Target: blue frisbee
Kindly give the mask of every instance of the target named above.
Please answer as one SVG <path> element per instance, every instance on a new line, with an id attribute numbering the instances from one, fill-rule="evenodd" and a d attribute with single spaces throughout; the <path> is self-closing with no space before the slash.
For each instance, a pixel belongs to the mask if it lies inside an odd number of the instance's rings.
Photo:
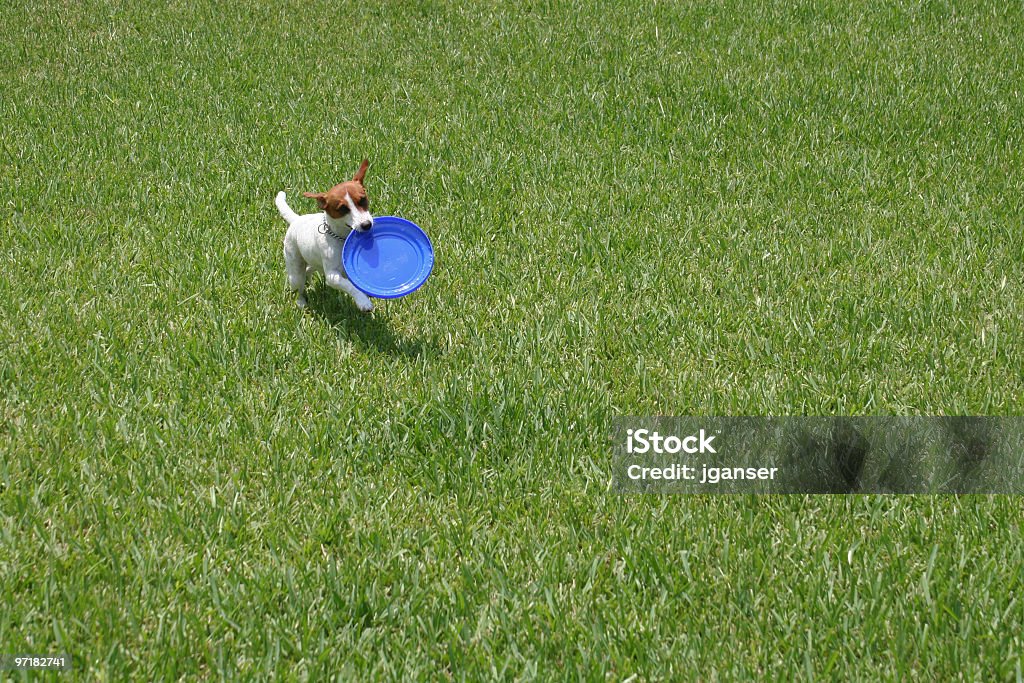
<path id="1" fill-rule="evenodd" d="M 394 216 L 382 216 L 374 218 L 373 227 L 367 232 L 351 231 L 345 241 L 342 254 L 344 267 L 350 281 L 359 289 L 369 296 L 379 298 L 398 298 L 411 293 L 420 287 L 430 275 L 434 260 L 433 247 L 425 232 L 413 222 Z"/>

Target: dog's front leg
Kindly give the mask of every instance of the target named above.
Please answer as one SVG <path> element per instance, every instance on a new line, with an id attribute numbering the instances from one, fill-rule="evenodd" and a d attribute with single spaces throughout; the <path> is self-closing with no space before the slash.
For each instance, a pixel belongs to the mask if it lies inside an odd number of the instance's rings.
<path id="1" fill-rule="evenodd" d="M 334 288 L 349 294 L 353 299 L 359 309 L 364 312 L 369 312 L 373 310 L 373 305 L 367 295 L 354 286 L 342 273 L 336 270 L 330 270 L 325 273 L 325 279 L 328 285 Z"/>

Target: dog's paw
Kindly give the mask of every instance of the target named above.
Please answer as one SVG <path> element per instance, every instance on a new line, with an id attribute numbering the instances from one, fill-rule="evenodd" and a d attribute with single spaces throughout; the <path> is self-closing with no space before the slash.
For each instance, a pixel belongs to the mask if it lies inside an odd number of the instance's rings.
<path id="1" fill-rule="evenodd" d="M 302 309 L 306 308 L 307 304 L 307 300 L 305 296 L 299 295 L 296 300 L 297 306 Z"/>
<path id="2" fill-rule="evenodd" d="M 363 297 L 356 300 L 356 304 L 358 309 L 363 312 L 372 312 L 374 308 L 372 301 L 368 297 Z"/>

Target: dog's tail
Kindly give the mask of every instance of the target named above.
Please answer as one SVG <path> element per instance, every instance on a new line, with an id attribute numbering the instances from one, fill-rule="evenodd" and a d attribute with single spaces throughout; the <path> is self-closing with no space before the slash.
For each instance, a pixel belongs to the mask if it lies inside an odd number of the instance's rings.
<path id="1" fill-rule="evenodd" d="M 298 216 L 289 206 L 286 201 L 286 196 L 284 191 L 280 191 L 276 196 L 275 203 L 279 211 L 282 218 L 290 225 Z"/>

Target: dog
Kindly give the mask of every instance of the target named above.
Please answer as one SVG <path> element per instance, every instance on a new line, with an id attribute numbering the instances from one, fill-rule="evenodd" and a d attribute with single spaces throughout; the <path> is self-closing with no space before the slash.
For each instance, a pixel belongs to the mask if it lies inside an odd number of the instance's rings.
<path id="1" fill-rule="evenodd" d="M 285 192 L 281 191 L 276 196 L 275 203 L 282 217 L 289 225 L 284 238 L 284 256 L 289 289 L 296 293 L 298 306 L 303 309 L 307 304 L 305 289 L 308 276 L 315 271 L 322 272 L 328 286 L 351 295 L 359 311 L 368 312 L 373 311 L 373 304 L 367 295 L 354 286 L 347 276 L 342 263 L 342 250 L 345 239 L 352 229 L 363 232 L 368 231 L 373 227 L 373 217 L 369 210 L 369 203 L 363 182 L 368 166 L 368 160 L 364 159 L 352 180 L 337 184 L 326 192 L 317 193 L 305 192 L 303 196 L 314 199 L 322 211 L 314 214 L 298 215 L 287 205 Z"/>

